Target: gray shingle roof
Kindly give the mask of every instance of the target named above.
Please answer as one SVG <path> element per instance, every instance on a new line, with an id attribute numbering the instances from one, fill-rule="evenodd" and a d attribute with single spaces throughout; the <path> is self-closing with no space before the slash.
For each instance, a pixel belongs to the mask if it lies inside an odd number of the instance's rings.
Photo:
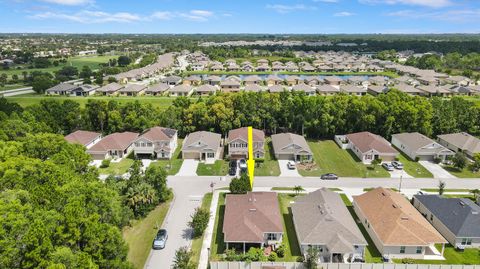
<path id="1" fill-rule="evenodd" d="M 458 237 L 480 237 L 480 206 L 477 205 L 469 199 L 465 198 L 447 198 L 436 195 L 415 195 L 414 198 L 420 202 L 436 217 L 454 234 Z"/>

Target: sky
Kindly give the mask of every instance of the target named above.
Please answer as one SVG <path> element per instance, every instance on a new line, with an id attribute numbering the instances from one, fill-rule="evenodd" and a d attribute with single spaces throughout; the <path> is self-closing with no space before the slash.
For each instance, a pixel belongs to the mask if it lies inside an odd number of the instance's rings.
<path id="1" fill-rule="evenodd" d="M 480 33 L 480 0 L 189 0 L 31 0 L 0 0 L 0 33 L 20 32 L 49 33 L 265 33 L 276 34 L 285 33 L 296 34 L 373 33 Z"/>

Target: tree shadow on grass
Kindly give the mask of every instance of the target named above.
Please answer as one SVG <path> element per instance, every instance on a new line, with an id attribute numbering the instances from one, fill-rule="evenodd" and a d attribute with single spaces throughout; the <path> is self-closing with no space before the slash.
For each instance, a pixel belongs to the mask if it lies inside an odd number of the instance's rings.
<path id="1" fill-rule="evenodd" d="M 302 255 L 300 249 L 297 237 L 295 231 L 291 209 L 289 206 L 288 210 L 288 214 L 283 214 L 284 221 L 285 223 L 286 231 L 284 231 L 288 237 L 288 241 L 289 245 L 287 246 L 290 251 L 292 256 L 300 256 Z"/>

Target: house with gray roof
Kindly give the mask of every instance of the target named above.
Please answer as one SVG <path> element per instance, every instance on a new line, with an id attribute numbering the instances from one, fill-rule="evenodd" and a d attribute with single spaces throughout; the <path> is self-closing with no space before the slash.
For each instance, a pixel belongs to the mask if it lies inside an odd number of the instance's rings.
<path id="1" fill-rule="evenodd" d="M 448 198 L 437 195 L 414 195 L 413 200 L 413 205 L 441 234 L 453 247 L 476 248 L 480 247 L 480 207 L 468 198 Z"/>
<path id="2" fill-rule="evenodd" d="M 292 91 L 304 92 L 306 95 L 311 96 L 312 96 L 316 94 L 316 89 L 310 86 L 305 84 L 302 81 L 302 83 L 295 85 L 292 87 Z"/>
<path id="3" fill-rule="evenodd" d="M 123 88 L 118 91 L 119 95 L 124 96 L 136 96 L 143 95 L 145 91 L 147 88 L 147 86 L 138 84 L 129 84 L 124 88 Z"/>
<path id="4" fill-rule="evenodd" d="M 196 131 L 198 132 L 191 133 L 184 139 L 182 147 L 182 159 L 194 159 L 207 162 L 205 163 L 213 163 L 217 160 L 222 159 L 223 151 L 222 139 L 220 134 L 218 134 L 206 131 Z"/>
<path id="5" fill-rule="evenodd" d="M 410 159 L 415 160 L 417 159 L 422 160 L 432 161 L 438 158 L 443 161 L 449 156 L 454 155 L 454 152 L 446 148 L 437 142 L 429 138 L 424 135 L 417 132 L 412 133 L 401 133 L 392 135 L 391 141 L 393 145 L 407 155 Z"/>
<path id="6" fill-rule="evenodd" d="M 340 89 L 337 88 L 331 85 L 320 85 L 316 87 L 318 94 L 323 95 L 331 95 L 336 94 L 340 92 Z"/>
<path id="7" fill-rule="evenodd" d="M 167 92 L 170 88 L 170 87 L 168 84 L 164 83 L 159 83 L 149 87 L 149 88 L 145 90 L 145 94 L 148 95 L 156 96 L 158 95 L 162 95 Z"/>
<path id="8" fill-rule="evenodd" d="M 194 92 L 199 95 L 203 96 L 212 95 L 218 90 L 218 86 L 214 86 L 209 84 L 205 84 L 200 86 L 196 88 L 195 88 Z"/>
<path id="9" fill-rule="evenodd" d="M 193 93 L 193 89 L 194 89 L 191 85 L 181 84 L 183 85 L 178 85 L 172 88 L 169 92 L 170 96 L 189 96 Z"/>
<path id="10" fill-rule="evenodd" d="M 272 143 L 276 159 L 286 160 L 305 161 L 311 161 L 313 158 L 313 154 L 307 142 L 303 136 L 291 133 L 282 133 L 280 134 L 275 134 L 271 136 Z"/>
<path id="11" fill-rule="evenodd" d="M 273 85 L 268 87 L 268 91 L 271 93 L 278 93 L 286 91 L 288 89 L 283 85 Z"/>
<path id="12" fill-rule="evenodd" d="M 79 86 L 67 83 L 60 83 L 46 90 L 45 93 L 48 95 L 71 95 L 73 91 L 81 87 Z"/>
<path id="13" fill-rule="evenodd" d="M 161 81 L 171 86 L 179 85 L 182 81 L 182 78 L 178 76 L 173 75 L 171 76 L 166 77 Z"/>
<path id="14" fill-rule="evenodd" d="M 468 157 L 472 158 L 476 153 L 480 153 L 480 139 L 465 132 L 459 132 L 461 133 L 456 133 L 440 135 L 437 136 L 438 142 L 442 145 L 451 150 L 455 152 L 461 152 L 465 153 Z"/>
<path id="15" fill-rule="evenodd" d="M 97 94 L 104 95 L 104 96 L 111 95 L 116 95 L 120 89 L 124 88 L 124 85 L 119 84 L 115 82 L 111 83 L 110 83 L 96 90 Z"/>
<path id="16" fill-rule="evenodd" d="M 321 262 L 331 262 L 338 263 L 351 262 L 356 258 L 363 259 L 367 242 L 348 210 L 340 196 L 340 195 L 326 188 L 322 188 L 307 195 L 298 197 L 291 206 L 292 213 L 295 230 L 302 254 L 306 254 L 308 248 L 313 247 L 318 249 Z"/>

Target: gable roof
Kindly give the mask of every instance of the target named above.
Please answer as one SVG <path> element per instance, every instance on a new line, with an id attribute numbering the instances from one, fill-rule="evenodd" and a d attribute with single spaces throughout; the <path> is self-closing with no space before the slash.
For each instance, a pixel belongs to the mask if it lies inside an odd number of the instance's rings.
<path id="1" fill-rule="evenodd" d="M 98 89 L 97 92 L 103 92 L 110 93 L 115 92 L 123 88 L 124 88 L 124 86 L 119 84 L 115 82 L 108 84 Z"/>
<path id="2" fill-rule="evenodd" d="M 215 92 L 217 91 L 217 87 L 213 86 L 214 85 L 205 84 L 203 85 L 202 85 L 196 88 L 195 91 L 198 92 L 202 93 L 209 92 Z"/>
<path id="3" fill-rule="evenodd" d="M 367 132 L 359 132 L 357 133 L 347 134 L 346 136 L 349 141 L 353 144 L 363 153 L 367 152 L 371 150 L 374 150 L 380 153 L 391 154 L 398 154 L 398 151 L 393 148 L 384 138 L 378 135 Z"/>
<path id="4" fill-rule="evenodd" d="M 296 134 L 290 133 L 283 133 L 279 134 L 275 134 L 271 136 L 272 143 L 274 150 L 275 154 L 288 153 L 297 153 L 302 151 L 307 153 L 312 154 L 312 152 L 309 146 L 304 137 Z"/>
<path id="5" fill-rule="evenodd" d="M 443 140 L 448 143 L 460 149 L 462 149 L 462 151 L 468 151 L 473 153 L 477 153 L 480 152 L 480 139 L 477 138 L 465 132 L 460 132 L 462 133 L 454 133 L 450 134 L 438 135 L 438 138 Z"/>
<path id="6" fill-rule="evenodd" d="M 221 141 L 221 136 L 222 135 L 206 131 L 198 131 L 189 134 L 185 139 L 183 144 L 182 151 L 192 151 L 204 149 L 210 149 L 215 151 L 220 147 Z"/>
<path id="7" fill-rule="evenodd" d="M 384 245 L 401 246 L 422 246 L 429 245 L 433 243 L 448 243 L 410 203 L 404 196 L 397 192 L 379 187 L 361 195 L 353 197 L 355 205 L 357 206 L 366 218 L 380 240 Z"/>
<path id="8" fill-rule="evenodd" d="M 146 89 L 147 87 L 145 85 L 133 84 L 129 84 L 124 88 L 120 89 L 119 92 L 140 92 Z"/>
<path id="9" fill-rule="evenodd" d="M 246 194 L 227 194 L 225 202 L 225 210 L 223 227 L 224 239 L 225 242 L 264 242 L 264 233 L 270 232 L 275 233 L 283 233 L 283 224 L 278 203 L 277 194 L 274 192 L 249 192 Z"/>
<path id="10" fill-rule="evenodd" d="M 74 132 L 66 136 L 65 135 L 65 140 L 71 143 L 77 143 L 85 146 L 89 144 L 99 137 L 101 136 L 101 134 L 96 132 L 78 130 Z"/>
<path id="11" fill-rule="evenodd" d="M 60 83 L 46 90 L 46 92 L 71 92 L 76 89 L 80 87 L 72 84 L 66 83 Z"/>
<path id="12" fill-rule="evenodd" d="M 230 142 L 237 139 L 240 139 L 244 141 L 248 141 L 248 127 L 242 127 L 240 128 L 234 129 L 229 131 L 228 136 L 228 142 Z M 253 128 L 252 129 L 252 138 L 254 142 L 263 142 L 265 139 L 265 135 L 263 131 Z"/>
<path id="13" fill-rule="evenodd" d="M 291 207 L 295 229 L 298 235 L 300 244 L 311 245 L 319 244 L 326 245 L 331 252 L 335 252 L 346 253 L 354 251 L 354 245 L 367 245 L 366 241 L 345 205 L 339 194 L 333 192 L 326 188 L 322 188 L 307 195 L 297 198 Z"/>
<path id="14" fill-rule="evenodd" d="M 422 134 L 416 132 L 411 133 L 401 133 L 392 135 L 392 139 L 395 138 L 405 146 L 411 150 L 413 150 L 417 152 L 426 153 L 436 154 L 441 152 L 453 154 L 453 152 L 431 139 Z"/>
<path id="15" fill-rule="evenodd" d="M 170 88 L 168 84 L 164 83 L 160 83 L 153 85 L 146 90 L 146 92 L 156 93 L 168 91 L 167 90 Z"/>
<path id="16" fill-rule="evenodd" d="M 162 127 L 160 127 L 156 126 L 158 127 L 153 127 L 149 129 L 141 135 L 138 139 L 143 138 L 144 138 L 152 142 L 159 141 L 168 141 L 172 139 L 178 131 L 173 129 Z"/>
<path id="17" fill-rule="evenodd" d="M 129 147 L 138 136 L 138 133 L 128 132 L 123 132 L 121 133 L 114 133 L 109 135 L 105 137 L 89 149 L 87 152 L 106 152 L 110 150 L 124 150 Z"/>
<path id="18" fill-rule="evenodd" d="M 420 202 L 451 231 L 456 237 L 480 237 L 480 206 L 479 206 L 469 199 L 465 198 L 447 198 L 437 195 L 415 195 L 414 198 Z"/>

